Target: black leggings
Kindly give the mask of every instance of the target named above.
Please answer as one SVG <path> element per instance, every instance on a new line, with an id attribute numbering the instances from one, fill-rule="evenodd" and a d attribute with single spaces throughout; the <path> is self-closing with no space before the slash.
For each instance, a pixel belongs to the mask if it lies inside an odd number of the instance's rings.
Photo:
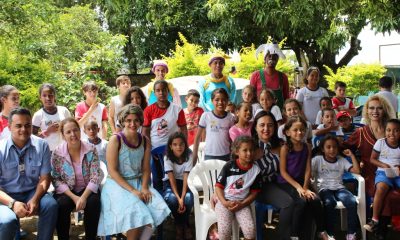
<path id="1" fill-rule="evenodd" d="M 59 206 L 58 209 L 58 217 L 56 226 L 58 238 L 60 240 L 69 240 L 70 219 L 71 219 L 70 215 L 73 210 L 75 210 L 75 203 L 71 198 L 64 194 L 55 194 L 55 198 Z M 91 193 L 87 199 L 86 206 L 84 210 L 84 220 L 85 234 L 85 238 L 89 240 L 95 240 L 97 235 L 97 230 L 100 213 L 100 195 L 95 193 Z M 83 193 L 83 191 L 79 193 L 73 193 L 80 197 Z"/>
<path id="2" fill-rule="evenodd" d="M 317 232 L 323 232 L 326 228 L 324 218 L 324 212 L 322 203 L 317 194 L 316 198 L 312 200 L 306 200 L 300 197 L 298 192 L 293 186 L 288 183 L 280 184 L 279 185 L 286 193 L 290 195 L 294 202 L 294 205 L 292 215 L 292 236 L 300 236 L 307 235 L 301 239 L 308 239 L 310 234 L 310 229 L 311 223 L 310 221 L 314 220 L 316 224 Z"/>

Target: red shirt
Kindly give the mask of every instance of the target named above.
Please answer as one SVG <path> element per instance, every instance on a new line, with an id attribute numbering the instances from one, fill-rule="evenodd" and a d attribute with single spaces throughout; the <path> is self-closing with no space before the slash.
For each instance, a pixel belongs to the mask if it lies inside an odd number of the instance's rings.
<path id="1" fill-rule="evenodd" d="M 5 116 L 1 115 L 0 120 L 0 133 L 4 131 L 2 130 L 7 127 L 8 127 L 8 120 Z"/>
<path id="2" fill-rule="evenodd" d="M 184 112 L 186 120 L 188 133 L 188 146 L 192 145 L 194 142 L 195 137 L 197 133 L 199 122 L 200 118 L 204 111 L 202 108 L 198 107 L 196 107 L 190 114 L 187 109 L 188 108 L 184 109 Z"/>
<path id="3" fill-rule="evenodd" d="M 266 83 L 266 87 L 272 90 L 276 90 L 279 89 L 279 75 L 277 70 L 272 76 L 266 74 L 266 73 L 265 69 L 263 72 L 265 77 Z M 257 92 L 258 97 L 262 89 L 262 82 L 260 76 L 260 71 L 258 70 L 254 72 L 253 72 L 250 79 L 250 85 L 254 86 L 255 87 Z M 288 99 L 289 97 L 289 85 L 287 76 L 283 73 L 282 72 L 283 77 L 282 82 L 283 86 L 282 87 L 282 91 L 284 100 Z"/>
<path id="4" fill-rule="evenodd" d="M 162 108 L 158 107 L 156 103 L 153 104 L 145 108 L 144 113 L 144 121 L 143 126 L 146 127 L 150 127 L 151 125 L 152 120 L 158 118 L 162 117 L 166 112 L 168 108 Z M 183 111 L 182 108 L 179 112 L 178 116 L 177 125 L 180 127 L 185 126 L 186 124 L 185 116 Z"/>
<path id="5" fill-rule="evenodd" d="M 355 109 L 355 107 L 351 99 L 347 98 L 345 98 L 345 101 L 343 101 L 337 97 L 333 97 L 332 100 L 333 109 L 336 109 L 340 111 L 340 110 L 345 109 Z"/>

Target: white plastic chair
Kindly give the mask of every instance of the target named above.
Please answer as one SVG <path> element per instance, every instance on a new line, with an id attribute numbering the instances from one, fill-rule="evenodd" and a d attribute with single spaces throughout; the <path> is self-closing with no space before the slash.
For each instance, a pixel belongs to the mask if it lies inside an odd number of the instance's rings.
<path id="1" fill-rule="evenodd" d="M 205 142 L 201 142 L 199 143 L 198 152 L 198 159 L 197 163 L 205 161 L 204 160 L 204 156 Z M 199 178 L 195 178 L 193 182 L 194 182 L 194 185 L 198 191 L 202 191 L 202 184 Z M 193 151 L 193 146 L 195 145 L 191 145 L 189 148 Z"/>

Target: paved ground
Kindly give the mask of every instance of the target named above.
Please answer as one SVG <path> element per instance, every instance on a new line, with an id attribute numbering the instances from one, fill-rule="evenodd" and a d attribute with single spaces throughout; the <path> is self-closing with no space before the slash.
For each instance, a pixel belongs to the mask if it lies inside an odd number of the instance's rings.
<path id="1" fill-rule="evenodd" d="M 32 240 L 36 239 L 36 227 L 37 217 L 21 219 L 21 224 L 22 228 L 28 232 L 28 236 L 22 240 Z M 175 229 L 174 224 L 172 219 L 168 218 L 164 225 L 164 240 L 175 240 Z M 82 225 L 75 226 L 73 223 L 71 226 L 71 233 L 70 240 L 77 240 L 84 239 L 84 230 Z M 266 239 L 273 240 L 277 239 L 277 233 L 276 229 L 265 229 L 266 235 Z M 387 240 L 400 240 L 400 232 L 389 231 Z M 338 231 L 335 235 L 337 240 L 345 239 L 345 233 Z M 191 225 L 194 233 L 194 218 L 192 217 Z M 374 240 L 373 236 L 369 236 L 368 240 Z M 54 240 L 57 240 L 57 236 L 55 236 Z"/>

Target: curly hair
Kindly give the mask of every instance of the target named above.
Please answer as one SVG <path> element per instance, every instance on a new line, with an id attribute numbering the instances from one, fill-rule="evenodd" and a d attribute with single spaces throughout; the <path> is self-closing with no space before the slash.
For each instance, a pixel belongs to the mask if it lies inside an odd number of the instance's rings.
<path id="1" fill-rule="evenodd" d="M 362 117 L 364 118 L 366 125 L 370 125 L 371 121 L 368 115 L 368 113 L 369 103 L 372 101 L 377 101 L 382 105 L 383 109 L 383 116 L 381 120 L 381 124 L 382 122 L 383 126 L 386 125 L 387 121 L 391 119 L 395 118 L 395 113 L 393 108 L 385 98 L 379 95 L 374 95 L 370 97 L 369 97 L 367 101 L 364 105 L 362 113 Z"/>
<path id="2" fill-rule="evenodd" d="M 140 106 L 138 106 L 133 104 L 129 104 L 121 108 L 120 112 L 118 114 L 118 120 L 121 125 L 125 122 L 126 117 L 130 114 L 135 114 L 139 119 L 141 124 L 143 124 L 144 119 L 143 116 L 143 111 Z"/>

